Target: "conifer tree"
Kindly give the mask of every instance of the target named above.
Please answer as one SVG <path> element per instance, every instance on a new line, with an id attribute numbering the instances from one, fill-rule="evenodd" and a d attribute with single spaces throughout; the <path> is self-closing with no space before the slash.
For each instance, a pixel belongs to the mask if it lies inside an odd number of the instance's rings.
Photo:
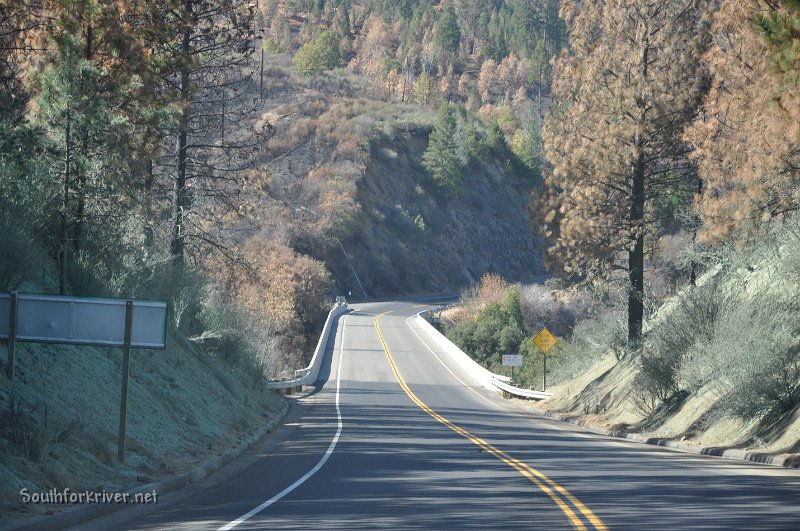
<path id="1" fill-rule="evenodd" d="M 155 15 L 164 26 L 173 28 L 173 38 L 164 43 L 159 52 L 166 65 L 163 71 L 164 95 L 179 109 L 175 125 L 168 133 L 174 147 L 157 160 L 157 176 L 171 198 L 172 210 L 171 254 L 178 269 L 184 264 L 187 243 L 193 244 L 198 256 L 201 249 L 211 248 L 231 258 L 236 258 L 221 237 L 225 229 L 224 218 L 242 210 L 246 206 L 242 200 L 259 147 L 272 132 L 271 124 L 257 121 L 260 104 L 255 83 L 257 67 L 251 56 L 254 49 L 255 20 L 250 4 L 241 0 L 169 0 Z"/>
<path id="2" fill-rule="evenodd" d="M 151 133 L 159 120 L 151 73 L 144 42 L 133 28 L 145 17 L 146 3 L 123 7 L 118 1 L 73 1 L 46 1 L 44 7 L 54 21 L 42 35 L 42 47 L 52 51 L 43 56 L 45 65 L 36 85 L 34 123 L 43 131 L 48 171 L 59 184 L 58 196 L 58 242 L 52 242 L 60 261 L 60 292 L 67 291 L 67 276 L 73 261 L 70 257 L 98 260 L 97 248 L 105 249 L 111 259 L 120 237 L 113 231 L 124 224 L 120 220 L 132 214 L 132 205 L 141 204 L 141 198 L 134 198 L 141 189 L 141 161 L 151 157 L 157 139 Z M 84 253 L 90 239 L 94 241 L 95 250 Z"/>
<path id="3" fill-rule="evenodd" d="M 641 338 L 644 313 L 644 236 L 657 229 L 659 220 L 653 215 L 653 201 L 670 190 L 695 188 L 685 157 L 689 148 L 680 140 L 684 128 L 695 118 L 706 86 L 706 76 L 698 60 L 703 50 L 705 31 L 699 26 L 706 3 L 693 0 L 628 0 L 613 3 L 565 1 L 562 12 L 570 29 L 572 53 L 560 56 L 553 86 L 557 104 L 546 121 L 543 136 L 546 157 L 552 167 L 546 176 L 547 193 L 543 210 L 546 235 L 550 240 L 549 257 L 566 271 L 577 275 L 613 277 L 616 270 L 624 273 L 628 295 L 628 336 L 631 347 L 637 347 Z"/>
<path id="4" fill-rule="evenodd" d="M 297 71 L 305 75 L 310 75 L 319 73 L 325 70 L 329 70 L 339 66 L 342 60 L 342 54 L 339 45 L 340 36 L 333 31 L 324 31 L 312 41 L 304 45 L 295 55 L 293 61 L 294 66 Z"/>
<path id="5" fill-rule="evenodd" d="M 448 2 L 443 9 L 443 13 L 436 25 L 434 36 L 434 42 L 439 49 L 446 54 L 452 56 L 458 51 L 461 39 L 461 31 L 458 22 L 458 18 L 454 8 L 452 2 Z"/>
<path id="6" fill-rule="evenodd" d="M 458 194 L 463 176 L 464 166 L 460 157 L 456 139 L 457 123 L 455 111 L 451 106 L 445 103 L 440 106 L 434 127 L 429 139 L 428 147 L 423 155 L 423 165 L 430 173 L 435 184 L 448 194 Z"/>
<path id="7" fill-rule="evenodd" d="M 713 76 L 713 83 L 704 103 L 704 114 L 687 133 L 687 138 L 696 148 L 693 156 L 704 179 L 704 185 L 696 205 L 702 224 L 699 237 L 710 242 L 747 238 L 757 234 L 764 225 L 800 208 L 800 69 L 797 64 L 800 47 L 800 8 L 795 0 L 767 3 L 754 0 L 725 0 L 714 15 L 712 28 L 713 44 L 704 58 Z"/>

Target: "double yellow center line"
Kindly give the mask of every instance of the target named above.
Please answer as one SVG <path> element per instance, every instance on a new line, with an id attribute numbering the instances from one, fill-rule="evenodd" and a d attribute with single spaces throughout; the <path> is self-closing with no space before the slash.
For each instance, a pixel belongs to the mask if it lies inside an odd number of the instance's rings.
<path id="1" fill-rule="evenodd" d="M 581 530 L 587 529 L 586 521 L 593 528 L 599 530 L 608 530 L 607 526 L 587 507 L 572 494 L 542 473 L 455 424 L 436 412 L 419 399 L 409 387 L 400 373 L 379 326 L 378 321 L 389 312 L 384 312 L 374 318 L 374 325 L 381 343 L 395 376 L 401 387 L 410 399 L 421 409 L 437 421 L 463 437 L 517 471 L 532 482 L 543 492 L 548 495 L 564 514 L 575 528 Z"/>

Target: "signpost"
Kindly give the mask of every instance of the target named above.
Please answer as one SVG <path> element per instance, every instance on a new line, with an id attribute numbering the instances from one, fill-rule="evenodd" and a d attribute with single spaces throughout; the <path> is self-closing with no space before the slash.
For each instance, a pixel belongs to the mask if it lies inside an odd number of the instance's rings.
<path id="1" fill-rule="evenodd" d="M 523 355 L 502 355 L 502 365 L 505 366 L 511 367 L 511 377 L 513 381 L 513 373 L 514 367 L 521 367 L 523 364 Z"/>
<path id="2" fill-rule="evenodd" d="M 545 326 L 542 330 L 533 337 L 533 343 L 543 352 L 543 391 L 546 391 L 546 353 L 556 344 L 557 340 Z"/>
<path id="3" fill-rule="evenodd" d="M 118 449 L 118 460 L 124 462 L 129 373 L 130 367 L 130 347 L 141 348 L 164 349 L 166 345 L 167 308 L 166 302 L 99 298 L 90 298 L 12 293 L 0 293 L 0 340 L 8 340 L 8 358 L 5 375 L 13 382 L 15 361 L 15 347 L 17 341 L 123 347 L 122 381 Z"/>
<path id="4" fill-rule="evenodd" d="M 8 357 L 6 371 L 7 376 L 11 382 L 14 376 L 15 358 L 16 336 L 18 304 L 18 295 L 16 291 L 9 294 L 9 305 L 8 330 L 7 334 L 8 342 Z"/>

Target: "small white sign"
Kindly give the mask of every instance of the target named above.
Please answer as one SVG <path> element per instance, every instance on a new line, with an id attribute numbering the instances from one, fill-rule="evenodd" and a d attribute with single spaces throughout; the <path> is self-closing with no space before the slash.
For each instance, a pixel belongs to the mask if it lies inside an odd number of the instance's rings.
<path id="1" fill-rule="evenodd" d="M 519 367 L 523 365 L 523 355 L 502 355 L 502 365 L 505 366 L 515 367 Z"/>

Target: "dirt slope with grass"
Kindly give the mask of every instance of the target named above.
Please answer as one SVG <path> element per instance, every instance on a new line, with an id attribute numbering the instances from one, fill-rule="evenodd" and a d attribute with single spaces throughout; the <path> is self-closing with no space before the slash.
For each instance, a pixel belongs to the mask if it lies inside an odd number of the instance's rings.
<path id="1" fill-rule="evenodd" d="M 120 349 L 34 344 L 18 344 L 16 374 L 13 384 L 3 375 L 0 379 L 0 528 L 33 515 L 68 508 L 62 505 L 23 505 L 20 490 L 27 488 L 30 493 L 67 488 L 76 491 L 86 490 L 118 492 L 182 472 L 228 452 L 258 428 L 284 414 L 285 401 L 229 360 L 198 351 L 185 340 L 171 335 L 166 350 L 132 350 L 128 410 L 126 464 L 117 462 L 117 447 L 122 353 Z M 5 367 L 6 349 L 1 348 L 0 361 Z"/>
<path id="2" fill-rule="evenodd" d="M 608 428 L 641 433 L 651 437 L 684 441 L 706 447 L 745 449 L 757 453 L 800 454 L 800 337 L 797 322 L 798 259 L 799 237 L 794 220 L 764 237 L 757 247 L 749 251 L 733 249 L 723 254 L 694 287 L 688 287 L 661 306 L 647 323 L 644 351 L 635 354 L 599 356 L 576 376 L 566 378 L 550 389 L 554 396 L 540 407 L 582 417 L 584 421 Z M 595 391 L 601 396 L 600 413 L 595 412 Z"/>

